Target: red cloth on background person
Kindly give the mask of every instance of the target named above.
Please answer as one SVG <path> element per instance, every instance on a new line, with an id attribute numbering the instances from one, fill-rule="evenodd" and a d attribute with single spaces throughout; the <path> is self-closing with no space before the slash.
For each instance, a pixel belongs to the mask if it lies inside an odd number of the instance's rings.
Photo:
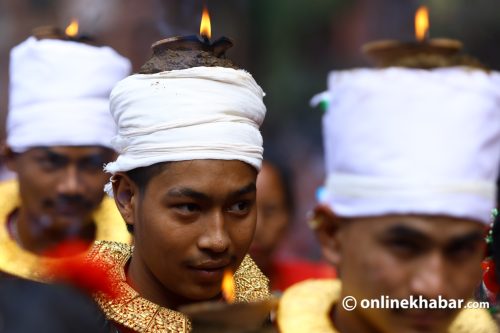
<path id="1" fill-rule="evenodd" d="M 327 263 L 322 261 L 316 262 L 299 259 L 290 260 L 274 261 L 270 277 L 271 283 L 271 291 L 283 291 L 292 285 L 301 281 L 312 279 L 337 278 L 337 273 L 334 267 Z"/>

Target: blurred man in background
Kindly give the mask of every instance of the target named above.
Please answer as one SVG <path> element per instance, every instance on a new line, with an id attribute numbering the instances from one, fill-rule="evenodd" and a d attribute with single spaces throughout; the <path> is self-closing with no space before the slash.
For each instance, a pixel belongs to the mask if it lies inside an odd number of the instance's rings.
<path id="1" fill-rule="evenodd" d="M 484 233 L 491 220 L 491 210 L 494 206 L 500 157 L 500 74 L 473 68 L 456 67 L 427 70 L 394 67 L 379 69 L 362 69 L 332 72 L 329 77 L 329 90 L 323 97 L 329 105 L 323 117 L 323 133 L 327 175 L 326 192 L 311 221 L 322 247 L 324 255 L 338 270 L 340 279 L 308 281 L 292 287 L 284 294 L 279 307 L 278 323 L 283 333 L 313 331 L 352 333 L 374 332 L 393 333 L 426 332 L 496 332 L 497 328 L 486 310 L 465 308 L 480 280 L 481 275 L 480 264 L 484 254 Z M 456 302 L 442 306 L 430 305 L 440 299 Z M 380 303 L 382 298 L 394 305 Z M 411 302 L 412 298 L 423 302 Z"/>
<path id="2" fill-rule="evenodd" d="M 293 212 L 293 201 L 291 191 L 284 170 L 271 162 L 265 160 L 257 178 L 257 221 L 255 233 L 250 249 L 250 255 L 270 280 L 272 291 L 283 291 L 293 284 L 309 278 L 332 278 L 336 276 L 335 270 L 328 263 L 307 261 L 303 259 L 285 259 L 279 258 L 279 247 L 289 228 Z"/>
<path id="3" fill-rule="evenodd" d="M 103 187 L 109 177 L 104 173 L 103 166 L 117 156 L 111 146 L 111 139 L 116 133 L 116 126 L 109 113 L 109 93 L 116 82 L 130 73 L 131 66 L 129 61 L 108 47 L 96 47 L 61 36 L 36 35 L 29 38 L 12 50 L 10 62 L 10 89 L 9 112 L 7 122 L 7 145 L 5 153 L 7 166 L 17 174 L 17 180 L 0 184 L 0 270 L 8 274 L 38 280 L 43 266 L 41 262 L 44 253 L 67 241 L 79 241 L 89 244 L 97 238 L 130 242 L 130 236 L 126 230 L 125 225 L 111 199 L 105 197 Z"/>

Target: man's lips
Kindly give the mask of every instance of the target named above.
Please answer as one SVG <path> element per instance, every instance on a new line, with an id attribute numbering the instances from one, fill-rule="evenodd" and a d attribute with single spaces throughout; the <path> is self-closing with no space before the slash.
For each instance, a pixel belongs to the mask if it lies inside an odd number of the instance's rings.
<path id="1" fill-rule="evenodd" d="M 83 205 L 54 205 L 46 208 L 47 215 L 48 214 L 49 214 L 53 216 L 58 216 L 72 218 L 82 217 L 82 215 L 84 215 L 88 213 L 88 209 L 87 208 L 82 206 Z"/>
<path id="2" fill-rule="evenodd" d="M 412 322 L 413 326 L 420 328 L 429 328 L 434 327 L 443 323 L 443 321 L 447 321 L 450 317 L 450 313 L 446 311 L 441 311 L 423 310 L 421 311 L 417 311 L 405 312 L 401 313 L 411 322 Z"/>
<path id="3" fill-rule="evenodd" d="M 207 261 L 192 265 L 188 266 L 194 274 L 197 280 L 209 283 L 220 283 L 223 277 L 224 271 L 229 267 L 231 263 L 231 259 L 224 259 L 222 260 Z"/>
<path id="4" fill-rule="evenodd" d="M 231 261 L 228 257 L 227 259 L 215 260 L 210 260 L 201 262 L 196 264 L 190 265 L 191 268 L 199 270 L 217 270 L 224 269 L 228 266 L 230 265 Z"/>

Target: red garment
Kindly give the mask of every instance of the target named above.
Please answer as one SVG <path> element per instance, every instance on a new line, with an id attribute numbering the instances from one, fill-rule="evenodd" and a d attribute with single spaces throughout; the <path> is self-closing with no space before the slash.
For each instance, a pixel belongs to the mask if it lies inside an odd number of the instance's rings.
<path id="1" fill-rule="evenodd" d="M 315 262 L 298 259 L 300 260 L 277 261 L 273 263 L 272 274 L 270 277 L 271 283 L 271 291 L 283 291 L 292 285 L 301 281 L 309 279 L 328 278 L 332 279 L 337 277 L 336 269 L 326 262 Z"/>

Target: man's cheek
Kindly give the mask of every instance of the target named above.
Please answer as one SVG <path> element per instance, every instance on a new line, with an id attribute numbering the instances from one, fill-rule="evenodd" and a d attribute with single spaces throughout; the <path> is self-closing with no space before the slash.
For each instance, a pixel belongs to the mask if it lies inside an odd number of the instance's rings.
<path id="1" fill-rule="evenodd" d="M 395 260 L 385 253 L 379 253 L 366 254 L 366 257 L 361 259 L 359 273 L 362 280 L 361 282 L 361 286 L 366 293 L 376 295 L 374 296 L 384 295 L 391 296 L 389 295 L 404 294 L 404 275 L 405 267 L 401 266 L 399 262 Z M 407 295 L 399 295 L 403 297 Z M 378 286 L 375 288 L 372 286 Z"/>

